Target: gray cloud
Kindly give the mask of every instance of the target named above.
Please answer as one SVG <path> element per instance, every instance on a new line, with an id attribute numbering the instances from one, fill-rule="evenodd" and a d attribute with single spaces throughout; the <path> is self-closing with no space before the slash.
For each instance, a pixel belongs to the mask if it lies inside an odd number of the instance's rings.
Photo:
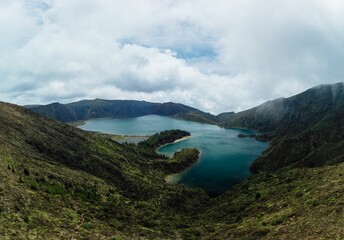
<path id="1" fill-rule="evenodd" d="M 0 99 L 18 104 L 39 103 L 47 103 L 53 101 L 68 102 L 85 98 L 142 99 L 149 101 L 172 101 L 184 103 L 214 113 L 225 111 L 240 110 L 254 106 L 273 98 L 292 95 L 318 84 L 343 81 L 344 71 L 344 3 L 339 0 L 320 1 L 316 0 L 297 1 L 263 0 L 258 2 L 254 0 L 215 1 L 197 0 L 177 1 L 167 0 L 161 1 L 145 0 L 141 1 L 75 0 L 2 0 L 0 4 L 0 76 Z"/>

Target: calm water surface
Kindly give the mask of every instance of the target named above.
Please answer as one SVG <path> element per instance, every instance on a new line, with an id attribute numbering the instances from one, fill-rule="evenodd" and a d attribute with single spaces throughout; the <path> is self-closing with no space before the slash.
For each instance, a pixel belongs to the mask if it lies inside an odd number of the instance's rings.
<path id="1" fill-rule="evenodd" d="M 250 176 L 251 174 L 249 167 L 253 160 L 257 158 L 266 147 L 267 149 L 268 143 L 260 142 L 250 138 L 237 138 L 238 133 L 251 134 L 255 131 L 234 129 L 224 129 L 217 126 L 186 121 L 152 115 L 137 118 L 123 119 L 97 119 L 86 121 L 86 124 L 79 127 L 85 130 L 116 134 L 129 135 L 150 135 L 164 130 L 175 129 L 179 129 L 189 131 L 192 135 L 190 139 L 173 144 L 167 145 L 159 149 L 160 153 L 171 155 L 176 151 L 186 148 L 192 147 L 201 150 L 201 156 L 199 161 L 190 168 L 178 175 L 175 182 L 192 187 L 200 187 L 213 194 L 220 194 L 235 184 Z"/>

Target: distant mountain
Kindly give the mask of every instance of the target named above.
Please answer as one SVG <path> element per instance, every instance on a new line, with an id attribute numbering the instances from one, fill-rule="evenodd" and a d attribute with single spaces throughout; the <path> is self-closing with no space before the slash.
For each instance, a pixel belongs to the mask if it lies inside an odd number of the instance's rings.
<path id="1" fill-rule="evenodd" d="M 177 153 L 170 159 L 156 153 L 153 149 L 167 140 L 172 141 L 178 136 L 186 134 L 179 131 L 166 132 L 155 135 L 144 144 L 120 144 L 112 140 L 111 136 L 83 131 L 74 127 L 41 116 L 21 107 L 0 102 L 0 232 L 4 239 L 58 239 L 338 239 L 343 239 L 344 200 L 343 191 L 344 154 L 343 141 L 343 85 L 332 85 L 309 90 L 295 97 L 270 102 L 271 109 L 267 111 L 262 106 L 244 113 L 225 113 L 215 118 L 229 126 L 233 125 L 264 129 L 273 137 L 270 149 L 254 163 L 258 170 L 270 170 L 253 175 L 219 197 L 211 198 L 203 190 L 186 188 L 182 185 L 165 183 L 166 175 L 179 172 L 197 159 L 198 151 L 194 149 L 185 149 Z M 292 104 L 291 108 L 275 110 L 273 106 L 283 107 Z M 308 168 L 312 161 L 321 167 Z M 287 112 L 280 118 L 274 111 Z M 304 166 L 292 168 L 282 166 Z M 336 162 L 339 164 L 325 166 Z M 65 107 L 58 110 L 64 112 Z"/>
<path id="2" fill-rule="evenodd" d="M 25 105 L 26 108 L 33 108 L 38 107 L 43 105 L 37 104 L 33 104 L 31 105 Z"/>
<path id="3" fill-rule="evenodd" d="M 35 106 L 25 106 L 38 114 L 63 122 L 72 122 L 97 118 L 130 118 L 154 114 L 163 116 L 180 117 L 186 114 L 194 116 L 194 119 L 198 119 L 201 121 L 209 122 L 211 118 L 211 115 L 194 108 L 181 104 L 169 102 L 165 103 L 153 103 L 144 101 L 126 100 L 108 100 L 97 99 L 93 100 L 85 100 L 67 104 L 54 103 L 47 105 Z"/>
<path id="4" fill-rule="evenodd" d="M 227 128 L 245 128 L 257 130 L 263 134 L 261 138 L 271 140 L 270 146 L 251 166 L 252 171 L 269 171 L 289 167 L 308 166 L 306 167 L 320 166 L 326 164 L 333 164 L 344 161 L 344 156 L 341 150 L 344 146 L 344 82 L 330 85 L 321 85 L 289 98 L 281 98 L 264 103 L 254 108 L 237 113 L 232 112 L 224 113 L 215 116 L 181 104 L 171 103 L 151 103 L 142 101 L 122 100 L 88 100 L 67 104 L 54 103 L 49 105 L 28 107 L 33 111 L 51 118 L 64 122 L 70 122 L 95 118 L 109 117 L 114 118 L 127 118 L 153 114 L 218 125 Z"/>
<path id="5" fill-rule="evenodd" d="M 143 234 L 145 238 L 176 239 L 176 233 L 165 226 L 165 219 L 173 229 L 177 229 L 180 214 L 187 215 L 195 212 L 208 198 L 206 193 L 176 185 L 166 185 L 164 179 L 165 175 L 179 172 L 197 160 L 199 152 L 195 149 L 185 149 L 175 154 L 172 160 L 156 153 L 149 145 L 153 142 L 155 148 L 189 133 L 176 130 L 162 133 L 147 140 L 147 144 L 143 147 L 127 144 L 120 144 L 103 135 L 84 131 L 39 115 L 22 107 L 0 102 L 0 225 L 1 239 L 25 239 L 29 236 L 34 239 L 99 239 L 99 235 L 103 239 L 141 239 Z M 158 223 L 165 232 L 143 230 L 149 225 Z"/>
<path id="6" fill-rule="evenodd" d="M 323 85 L 312 88 L 304 92 L 289 98 L 282 98 L 267 102 L 257 107 L 236 114 L 230 113 L 218 115 L 218 118 L 221 125 L 225 127 L 242 127 L 251 129 L 255 129 L 268 134 L 272 140 L 270 148 L 264 152 L 262 156 L 253 163 L 252 170 L 256 171 L 263 170 L 274 170 L 289 166 L 319 166 L 325 164 L 333 164 L 344 161 L 344 156 L 343 152 L 344 146 L 344 83 L 329 85 Z"/>

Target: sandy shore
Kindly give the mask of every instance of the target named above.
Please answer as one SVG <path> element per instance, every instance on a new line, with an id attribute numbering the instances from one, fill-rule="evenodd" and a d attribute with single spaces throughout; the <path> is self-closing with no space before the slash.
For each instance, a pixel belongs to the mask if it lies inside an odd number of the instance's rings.
<path id="1" fill-rule="evenodd" d="M 165 144 L 156 149 L 157 153 L 159 150 L 159 149 L 168 145 L 174 144 L 179 142 L 184 141 L 190 138 L 191 138 L 191 136 L 187 136 L 176 140 L 173 142 Z"/>
<path id="2" fill-rule="evenodd" d="M 199 156 L 196 162 L 195 162 L 190 166 L 184 169 L 178 173 L 167 175 L 165 178 L 165 183 L 169 184 L 173 184 L 177 183 L 184 173 L 191 168 L 196 164 L 198 163 L 201 158 L 202 154 L 202 151 L 200 151 Z"/>
<path id="3" fill-rule="evenodd" d="M 80 121 L 79 121 L 68 123 L 69 124 L 75 127 L 79 127 L 86 124 L 86 122 L 82 120 Z"/>
<path id="4" fill-rule="evenodd" d="M 175 183 L 179 180 L 180 176 L 181 173 L 179 173 L 175 174 L 168 175 L 165 177 L 165 181 L 167 184 L 171 184 Z"/>
<path id="5" fill-rule="evenodd" d="M 172 143 L 169 144 L 173 144 L 179 142 L 184 141 L 190 138 L 191 138 L 191 136 L 187 136 L 176 140 Z"/>

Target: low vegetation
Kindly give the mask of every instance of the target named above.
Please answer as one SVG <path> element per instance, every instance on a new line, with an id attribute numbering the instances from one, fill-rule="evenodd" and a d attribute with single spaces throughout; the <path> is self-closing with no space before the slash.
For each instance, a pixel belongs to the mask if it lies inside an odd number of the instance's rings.
<path id="1" fill-rule="evenodd" d="M 344 163 L 336 165 L 314 168 L 300 168 L 286 169 L 273 173 L 260 173 L 239 184 L 223 195 L 213 200 L 205 212 L 199 215 L 192 231 L 200 230 L 204 239 L 296 239 L 343 239 L 344 235 L 342 231 L 344 224 L 344 182 L 343 178 L 344 170 Z"/>
<path id="2" fill-rule="evenodd" d="M 159 147 L 168 143 L 172 143 L 177 140 L 186 137 L 191 136 L 190 132 L 174 129 L 176 130 L 167 130 L 160 133 L 157 133 L 152 136 L 148 139 L 139 143 L 138 145 L 141 147 L 155 149 L 159 148 Z"/>
<path id="3" fill-rule="evenodd" d="M 160 133 L 140 145 L 120 144 L 108 137 L 99 134 L 89 133 L 35 114 L 24 108 L 0 102 L 0 239 L 289 239 L 343 239 L 344 216 L 343 95 L 342 86 L 337 88 L 320 88 L 286 100 L 281 99 L 257 109 L 237 115 L 232 113 L 221 115 L 221 120 L 229 119 L 226 126 L 233 126 L 241 120 L 242 127 L 256 126 L 255 129 L 265 130 L 268 137 L 272 137 L 271 147 L 254 163 L 253 168 L 257 173 L 219 197 L 213 198 L 200 189 L 192 189 L 179 185 L 166 184 L 164 180 L 167 174 L 178 172 L 196 161 L 199 153 L 196 149 L 186 149 L 177 153 L 170 159 L 154 151 L 160 145 L 180 137 L 178 132 Z M 286 108 L 268 108 L 281 104 Z M 282 118 L 271 119 L 282 114 Z"/>
<path id="4" fill-rule="evenodd" d="M 0 235 L 6 239 L 24 239 L 28 236 L 33 239 L 91 239 L 106 238 L 137 239 L 143 236 L 148 238 L 162 237 L 175 238 L 178 225 L 182 223 L 187 215 L 192 215 L 210 199 L 204 191 L 188 189 L 177 185 L 166 185 L 164 179 L 167 173 L 174 169 L 176 163 L 182 162 L 181 155 L 177 158 L 168 159 L 152 151 L 150 159 L 144 156 L 145 149 L 132 144 L 120 144 L 102 135 L 85 132 L 68 125 L 58 123 L 39 116 L 17 106 L 1 103 L 0 130 L 0 200 Z M 194 150 L 183 150 L 184 157 L 198 155 Z M 162 169 L 155 163 L 164 162 Z"/>
<path id="5" fill-rule="evenodd" d="M 267 138 L 271 140 L 269 148 L 263 153 L 261 157 L 254 162 L 251 168 L 254 172 L 263 171 L 275 171 L 287 167 L 313 167 L 339 163 L 344 161 L 343 155 L 344 143 L 344 83 L 329 85 L 324 85 L 312 88 L 304 92 L 289 98 L 282 98 L 267 102 L 259 106 L 236 114 L 232 113 L 222 115 L 221 120 L 221 125 L 225 127 L 243 127 L 258 130 L 265 133 Z"/>

